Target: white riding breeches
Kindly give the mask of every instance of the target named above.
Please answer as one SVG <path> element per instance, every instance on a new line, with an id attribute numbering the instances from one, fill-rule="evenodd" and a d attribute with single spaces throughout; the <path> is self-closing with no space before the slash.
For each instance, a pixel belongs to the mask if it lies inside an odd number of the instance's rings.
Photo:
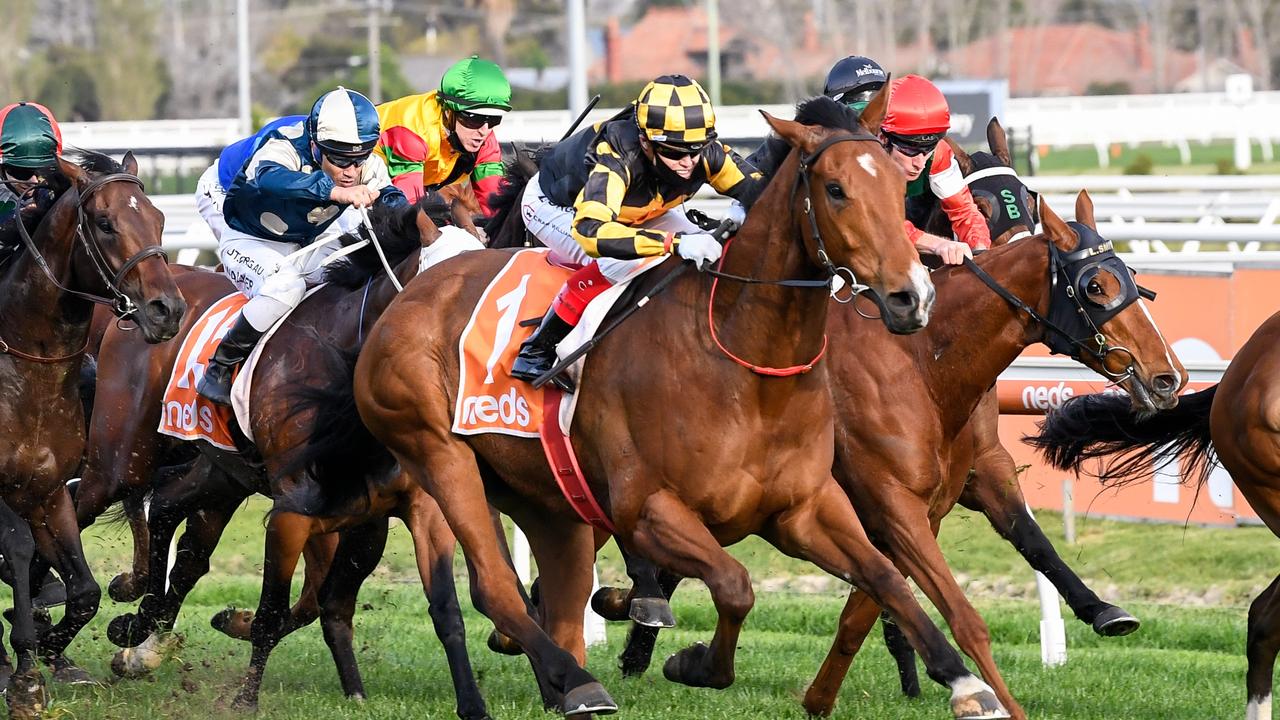
<path id="1" fill-rule="evenodd" d="M 554 258 L 562 264 L 580 266 L 596 261 L 603 276 L 614 284 L 629 278 L 647 258 L 625 260 L 606 257 L 592 258 L 572 236 L 571 229 L 575 213 L 573 209 L 557 205 L 547 198 L 541 189 L 538 175 L 534 174 L 524 192 L 521 202 L 522 217 L 528 230 L 552 251 Z M 688 219 L 680 209 L 672 209 L 654 219 L 642 223 L 641 227 L 676 233 L 685 232 L 694 233 L 703 231 Z"/>
<path id="2" fill-rule="evenodd" d="M 195 194 L 195 201 L 198 212 L 211 229 L 216 239 L 220 241 L 227 229 L 223 213 L 223 205 L 227 194 L 219 182 L 218 163 L 214 162 L 201 176 L 197 184 Z"/>
<path id="3" fill-rule="evenodd" d="M 362 222 L 358 210 L 347 208 L 324 232 L 303 249 L 299 244 L 262 239 L 227 227 L 219 243 L 218 252 L 226 274 L 240 291 L 251 298 L 244 308 L 243 315 L 256 330 L 265 331 L 300 303 L 307 289 L 322 282 L 324 260 L 341 248 L 339 237 L 354 230 Z"/>

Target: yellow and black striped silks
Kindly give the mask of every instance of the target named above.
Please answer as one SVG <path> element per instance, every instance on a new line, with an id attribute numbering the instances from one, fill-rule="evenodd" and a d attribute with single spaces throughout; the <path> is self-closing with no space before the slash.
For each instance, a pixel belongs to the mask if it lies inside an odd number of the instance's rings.
<path id="1" fill-rule="evenodd" d="M 654 142 L 678 145 L 700 145 L 716 138 L 714 110 L 707 94 L 696 81 L 682 75 L 664 75 L 647 84 L 640 94 L 636 106 L 636 119 L 648 138 Z"/>

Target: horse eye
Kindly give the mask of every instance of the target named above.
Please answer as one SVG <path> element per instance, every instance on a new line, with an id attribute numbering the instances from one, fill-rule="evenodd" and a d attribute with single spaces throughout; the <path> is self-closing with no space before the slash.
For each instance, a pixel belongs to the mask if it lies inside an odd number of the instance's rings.
<path id="1" fill-rule="evenodd" d="M 1102 289 L 1100 285 L 1095 278 L 1089 281 L 1087 288 L 1087 292 L 1090 294 L 1102 294 Z"/>
<path id="2" fill-rule="evenodd" d="M 96 225 L 100 230 L 106 233 L 113 233 L 114 229 L 109 219 L 105 218 L 98 218 Z"/>
<path id="3" fill-rule="evenodd" d="M 829 182 L 826 186 L 826 191 L 831 198 L 839 200 L 841 199 L 845 199 L 846 195 L 842 187 L 836 182 Z"/>

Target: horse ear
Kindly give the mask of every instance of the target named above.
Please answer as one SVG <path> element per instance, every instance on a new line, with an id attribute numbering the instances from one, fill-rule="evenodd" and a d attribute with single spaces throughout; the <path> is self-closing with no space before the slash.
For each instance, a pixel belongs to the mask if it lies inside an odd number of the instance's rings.
<path id="1" fill-rule="evenodd" d="M 438 239 L 441 234 L 439 229 L 427 214 L 420 204 L 415 215 L 415 222 L 420 238 L 420 243 L 422 247 L 428 247 Z"/>
<path id="2" fill-rule="evenodd" d="M 126 152 L 122 159 L 121 163 L 126 173 L 134 176 L 138 176 L 138 164 L 136 159 L 131 150 Z"/>
<path id="3" fill-rule="evenodd" d="M 1096 231 L 1096 222 L 1094 212 L 1094 207 L 1091 199 L 1086 190 L 1082 189 L 1077 196 L 1075 213 L 1076 221 Z"/>
<path id="4" fill-rule="evenodd" d="M 963 175 L 967 176 L 973 171 L 973 163 L 971 158 L 967 152 L 957 143 L 951 137 L 945 137 L 944 140 L 950 147 Z"/>
<path id="5" fill-rule="evenodd" d="M 999 159 L 1003 164 L 1009 167 L 1013 167 L 1013 165 L 1009 151 L 1006 133 L 996 117 L 992 117 L 987 126 L 987 138 L 989 147 L 993 155 Z"/>
<path id="6" fill-rule="evenodd" d="M 1074 246 L 1075 234 L 1070 228 L 1052 209 L 1043 195 L 1040 198 L 1039 209 L 1043 230 L 1050 238 L 1066 242 L 1070 246 Z"/>
<path id="7" fill-rule="evenodd" d="M 77 164 L 58 156 L 58 164 L 60 173 L 72 183 L 75 187 L 82 187 L 86 184 L 88 180 L 86 172 Z"/>
<path id="8" fill-rule="evenodd" d="M 806 152 L 816 145 L 817 141 L 814 128 L 795 121 L 782 119 L 771 115 L 767 112 L 760 110 L 766 121 L 777 135 L 785 140 L 792 146 Z"/>
<path id="9" fill-rule="evenodd" d="M 979 195 L 973 195 L 973 201 L 985 218 L 991 219 L 994 209 L 991 202 L 987 197 Z"/>
<path id="10" fill-rule="evenodd" d="M 860 114 L 859 121 L 863 128 L 873 135 L 878 135 L 888 107 L 891 86 L 892 74 L 886 76 L 885 84 L 880 88 Z"/>

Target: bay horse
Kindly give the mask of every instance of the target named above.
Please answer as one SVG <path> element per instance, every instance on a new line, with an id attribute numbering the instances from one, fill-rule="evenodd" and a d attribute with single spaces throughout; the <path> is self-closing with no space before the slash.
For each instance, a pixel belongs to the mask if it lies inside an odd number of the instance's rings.
<path id="1" fill-rule="evenodd" d="M 103 341 L 89 455 L 79 494 L 82 517 L 90 522 L 112 501 L 137 490 L 151 491 L 146 566 L 115 585 L 120 591 L 144 589 L 139 611 L 114 618 L 108 629 L 109 639 L 121 646 L 136 646 L 117 656 L 112 666 L 124 675 L 158 664 L 157 650 L 172 648 L 168 635 L 187 592 L 208 570 L 209 558 L 234 510 L 254 492 L 297 500 L 312 491 L 305 478 L 287 469 L 302 427 L 310 427 L 314 419 L 294 413 L 294 388 L 322 384 L 328 372 L 350 373 L 350 366 L 315 352 L 322 342 L 354 352 L 379 312 L 397 292 L 371 246 L 330 267 L 327 284 L 304 302 L 266 343 L 254 374 L 250 413 L 254 445 L 236 454 L 202 442 L 188 443 L 157 434 L 163 393 L 180 347 L 145 347 L 128 334 L 109 329 Z M 320 618 L 346 695 L 365 697 L 352 645 L 351 620 L 359 585 L 381 559 L 389 515 L 402 516 L 413 537 L 431 614 L 450 662 L 461 718 L 477 719 L 489 717 L 470 667 L 451 570 L 455 543 L 429 498 L 414 485 L 377 483 L 376 492 L 364 493 L 364 477 L 390 468 L 352 468 L 342 497 L 349 509 L 344 516 L 312 517 L 297 535 L 268 534 L 264 601 L 252 625 L 256 634 L 270 627 L 272 645 L 289 632 Z M 441 236 L 427 212 L 439 199 L 431 196 L 415 209 L 373 213 L 374 226 L 400 284 L 418 272 L 419 252 Z M 177 281 L 195 310 L 180 330 L 184 336 L 205 308 L 235 289 L 221 273 L 189 272 Z M 284 586 L 272 585 L 281 569 L 270 549 L 279 541 L 307 548 L 307 585 L 298 603 L 288 608 L 289 583 L 295 564 L 283 571 Z M 166 588 L 165 573 L 171 536 L 184 518 L 188 523 Z M 238 708 L 256 708 L 261 671 L 233 701 Z M 246 618 L 226 611 L 215 618 L 215 625 L 235 634 Z M 159 464 L 176 459 L 179 472 L 159 473 Z"/>
<path id="2" fill-rule="evenodd" d="M 825 365 L 812 363 L 824 344 L 827 290 L 728 282 L 713 303 L 711 278 L 695 273 L 682 276 L 604 340 L 586 360 L 573 440 L 581 465 L 624 550 L 679 575 L 700 578 L 710 588 L 719 617 L 714 639 L 679 652 L 665 664 L 667 678 L 692 686 L 725 688 L 734 681 L 734 653 L 743 622 L 754 601 L 747 570 L 722 549 L 751 533 L 866 590 L 889 609 L 923 657 L 931 677 L 952 689 L 952 712 L 959 717 L 1008 717 L 988 686 L 973 675 L 915 601 L 900 574 L 869 542 L 846 496 L 831 476 L 833 418 Z M 569 715 L 613 712 L 618 705 L 583 666 L 582 636 L 551 638 L 530 617 L 488 517 L 488 503 L 515 513 L 543 570 L 544 604 L 560 600 L 580 616 L 588 595 L 595 540 L 559 492 L 537 441 L 498 435 L 458 436 L 450 431 L 459 370 L 456 347 L 471 308 L 510 254 L 488 250 L 455 258 L 419 276 L 379 319 L 357 362 L 352 390 L 363 423 L 437 501 L 474 569 L 473 603 L 522 647 L 534 668 L 545 703 Z M 902 229 L 904 178 L 874 140 L 888 99 L 882 91 L 858 120 L 845 107 L 821 97 L 799 108 L 813 125 L 765 117 L 794 149 L 751 211 L 722 264 L 723 272 L 760 279 L 830 277 L 828 260 L 879 293 L 885 325 L 897 332 L 915 332 L 927 321 L 933 290 Z M 723 343 L 762 369 L 812 366 L 812 371 L 765 377 L 732 360 L 708 338 L 712 320 Z M 655 278 L 679 264 L 670 259 Z"/>
<path id="3" fill-rule="evenodd" d="M 1267 319 L 1235 354 L 1217 386 L 1183 396 L 1176 408 L 1154 412 L 1135 412 L 1122 404 L 1123 398 L 1102 394 L 1078 396 L 1047 416 L 1036 435 L 1028 438 L 1055 467 L 1097 475 L 1105 484 L 1127 483 L 1149 478 L 1164 460 L 1173 455 L 1180 459 L 1184 481 L 1194 482 L 1198 493 L 1217 464 L 1225 468 L 1249 504 L 1272 532 L 1280 536 L 1280 312 Z M 1280 643 L 1280 576 L 1254 599 L 1249 609 L 1247 631 L 1246 717 L 1250 720 L 1267 720 L 1272 717 L 1273 674 Z M 1091 461 L 1103 459 L 1101 468 L 1093 467 Z"/>
<path id="4" fill-rule="evenodd" d="M 102 154 L 82 150 L 73 162 L 59 158 L 59 171 L 71 185 L 57 200 L 31 237 L 19 221 L 24 247 L 7 259 L 0 275 L 0 429 L 0 497 L 29 528 L 30 539 L 17 527 L 0 534 L 0 549 L 13 568 L 15 613 L 11 641 L 18 661 L 5 693 L 12 717 L 35 717 L 44 710 L 43 679 L 35 662 L 37 650 L 46 658 L 61 656 L 78 631 L 96 612 L 101 593 L 86 563 L 66 482 L 81 463 L 85 439 L 79 384 L 81 363 L 95 303 L 111 305 L 117 315 L 135 322 L 144 341 L 158 344 L 174 336 L 186 306 L 163 262 L 146 262 L 164 255 L 160 246 L 164 216 L 146 198 L 131 152 L 120 163 Z M 31 604 L 30 567 L 33 556 L 30 540 L 43 558 L 54 565 L 67 586 L 67 607 L 63 618 L 36 641 Z"/>

